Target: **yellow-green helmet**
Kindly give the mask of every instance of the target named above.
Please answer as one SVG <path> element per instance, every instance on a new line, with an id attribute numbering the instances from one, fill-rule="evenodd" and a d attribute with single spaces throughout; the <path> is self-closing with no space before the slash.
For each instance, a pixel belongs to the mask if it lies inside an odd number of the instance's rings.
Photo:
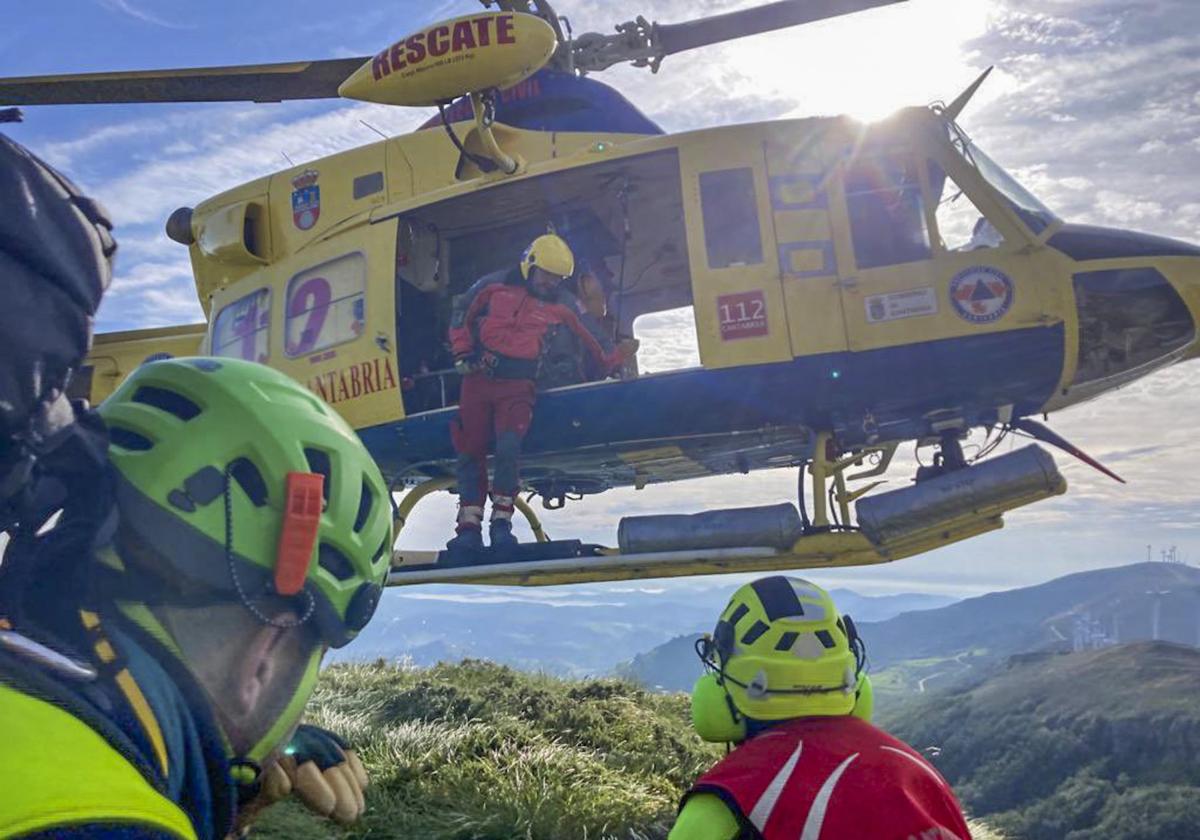
<path id="1" fill-rule="evenodd" d="M 543 269 L 553 275 L 563 278 L 569 277 L 574 273 L 575 263 L 573 253 L 565 240 L 554 234 L 545 234 L 535 239 L 524 252 L 520 264 L 520 269 L 523 277 L 528 279 L 531 269 L 536 266 Z"/>
<path id="2" fill-rule="evenodd" d="M 738 589 L 719 618 L 711 644 L 717 681 L 721 684 L 738 713 L 753 720 L 770 721 L 807 716 L 850 714 L 855 706 L 861 667 L 860 643 L 850 620 L 839 615 L 829 594 L 815 584 L 796 578 L 774 576 L 757 580 Z"/>
<path id="3" fill-rule="evenodd" d="M 116 545 L 134 555 L 136 568 L 157 574 L 163 597 L 238 597 L 251 609 L 260 596 L 300 596 L 326 644 L 339 648 L 353 638 L 374 613 L 391 560 L 392 527 L 390 494 L 380 471 L 351 427 L 318 397 L 282 373 L 258 364 L 223 357 L 162 360 L 139 366 L 98 409 L 110 431 L 110 459 L 115 468 L 121 524 Z"/>

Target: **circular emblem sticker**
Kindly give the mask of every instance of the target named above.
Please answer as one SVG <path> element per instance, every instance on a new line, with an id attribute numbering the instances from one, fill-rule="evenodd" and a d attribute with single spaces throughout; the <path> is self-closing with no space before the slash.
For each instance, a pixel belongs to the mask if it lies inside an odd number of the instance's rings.
<path id="1" fill-rule="evenodd" d="M 1014 285 L 1009 277 L 997 269 L 987 266 L 975 266 L 962 271 L 950 281 L 949 294 L 952 307 L 959 316 L 972 323 L 983 324 L 996 322 L 1011 308 L 1014 297 Z"/>

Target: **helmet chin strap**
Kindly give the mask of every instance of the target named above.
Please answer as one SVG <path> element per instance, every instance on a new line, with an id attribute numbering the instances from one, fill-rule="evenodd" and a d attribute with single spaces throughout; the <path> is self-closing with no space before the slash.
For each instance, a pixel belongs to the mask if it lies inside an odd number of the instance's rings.
<path id="1" fill-rule="evenodd" d="M 284 745 L 284 741 L 299 723 L 306 705 L 315 687 L 324 650 L 323 646 L 317 646 L 312 652 L 286 706 L 269 728 L 254 744 L 240 754 L 234 748 L 219 714 L 214 716 L 214 720 L 220 730 L 231 769 L 231 775 L 239 785 L 247 785 L 255 782 L 263 764 L 273 753 Z M 145 603 L 120 602 L 117 607 L 130 620 L 166 648 L 183 668 L 189 671 L 187 658 L 170 632 Z M 192 674 L 195 687 L 209 695 L 202 683 Z"/>
<path id="2" fill-rule="evenodd" d="M 861 665 L 852 672 L 847 668 L 844 683 L 834 686 L 816 686 L 792 689 L 779 689 L 752 687 L 752 683 L 745 683 L 727 674 L 724 668 L 724 662 L 713 659 L 705 637 L 696 641 L 695 650 L 706 670 L 710 670 L 717 675 L 719 684 L 724 686 L 726 681 L 748 691 L 756 690 L 765 695 L 775 694 L 786 695 L 809 695 L 839 692 L 848 694 L 854 691 L 857 685 L 857 675 L 861 669 Z M 861 662 L 856 649 L 855 654 L 857 664 Z"/>

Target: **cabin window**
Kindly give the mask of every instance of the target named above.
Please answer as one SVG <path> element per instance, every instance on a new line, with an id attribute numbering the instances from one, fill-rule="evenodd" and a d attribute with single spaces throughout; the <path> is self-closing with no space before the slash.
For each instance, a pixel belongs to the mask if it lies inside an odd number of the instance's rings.
<path id="1" fill-rule="evenodd" d="M 702 173 L 699 177 L 701 204 L 709 268 L 716 269 L 758 264 L 764 261 L 753 170 L 748 167 Z"/>
<path id="2" fill-rule="evenodd" d="M 953 252 L 966 252 L 998 247 L 1003 243 L 1003 237 L 956 182 L 944 170 L 935 160 L 928 163 L 931 189 L 936 205 L 935 219 L 938 236 L 944 249 Z"/>
<path id="3" fill-rule="evenodd" d="M 269 336 L 271 293 L 270 288 L 261 288 L 225 306 L 216 317 L 213 330 L 212 355 L 239 358 L 266 364 L 269 357 Z"/>
<path id="4" fill-rule="evenodd" d="M 1150 268 L 1134 268 L 1081 273 L 1074 276 L 1074 286 L 1079 317 L 1079 359 L 1074 384 L 1078 385 L 1119 375 L 1138 367 L 1160 361 L 1191 343 L 1195 337 L 1195 326 L 1185 303 L 1173 287 L 1157 270 Z"/>
<path id="5" fill-rule="evenodd" d="M 869 269 L 929 259 L 932 255 L 916 161 L 908 155 L 881 155 L 855 160 L 845 172 L 845 190 L 853 243 L 858 269 Z"/>
<path id="6" fill-rule="evenodd" d="M 287 287 L 285 350 L 289 357 L 308 355 L 361 337 L 365 328 L 365 292 L 367 268 L 365 256 L 354 252 L 306 270 L 292 278 Z"/>

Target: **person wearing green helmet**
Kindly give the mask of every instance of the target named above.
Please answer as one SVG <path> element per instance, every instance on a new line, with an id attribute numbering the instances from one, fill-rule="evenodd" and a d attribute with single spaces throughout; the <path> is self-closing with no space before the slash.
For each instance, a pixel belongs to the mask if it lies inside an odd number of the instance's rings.
<path id="1" fill-rule="evenodd" d="M 64 590 L 65 577 L 39 573 L 23 593 L 24 613 L 0 634 L 0 734 L 7 758 L 0 766 L 0 838 L 221 838 L 240 829 L 263 804 L 294 789 L 314 807 L 346 823 L 362 812 L 365 775 L 352 750 L 330 733 L 298 725 L 326 649 L 346 645 L 373 616 L 392 556 L 392 505 L 386 483 L 356 434 L 327 404 L 288 377 L 263 366 L 231 359 L 197 358 L 158 361 L 140 366 L 98 409 L 108 429 L 110 469 L 96 492 L 114 498 L 116 516 L 105 534 L 92 538 L 94 560 L 68 564 L 52 542 L 42 546 L 44 571 L 67 570 L 76 583 Z"/>
<path id="2" fill-rule="evenodd" d="M 870 724 L 874 698 L 865 668 L 865 648 L 850 617 L 839 614 L 828 592 L 805 580 L 772 575 L 738 588 L 720 617 L 712 635 L 703 637 L 696 646 L 707 673 L 698 680 L 692 694 L 693 723 L 701 739 L 737 745 L 724 759 L 697 780 L 685 795 L 669 840 L 725 840 L 795 838 L 806 840 L 903 840 L 914 837 L 942 840 L 970 840 L 962 810 L 948 784 L 914 749 Z"/>

